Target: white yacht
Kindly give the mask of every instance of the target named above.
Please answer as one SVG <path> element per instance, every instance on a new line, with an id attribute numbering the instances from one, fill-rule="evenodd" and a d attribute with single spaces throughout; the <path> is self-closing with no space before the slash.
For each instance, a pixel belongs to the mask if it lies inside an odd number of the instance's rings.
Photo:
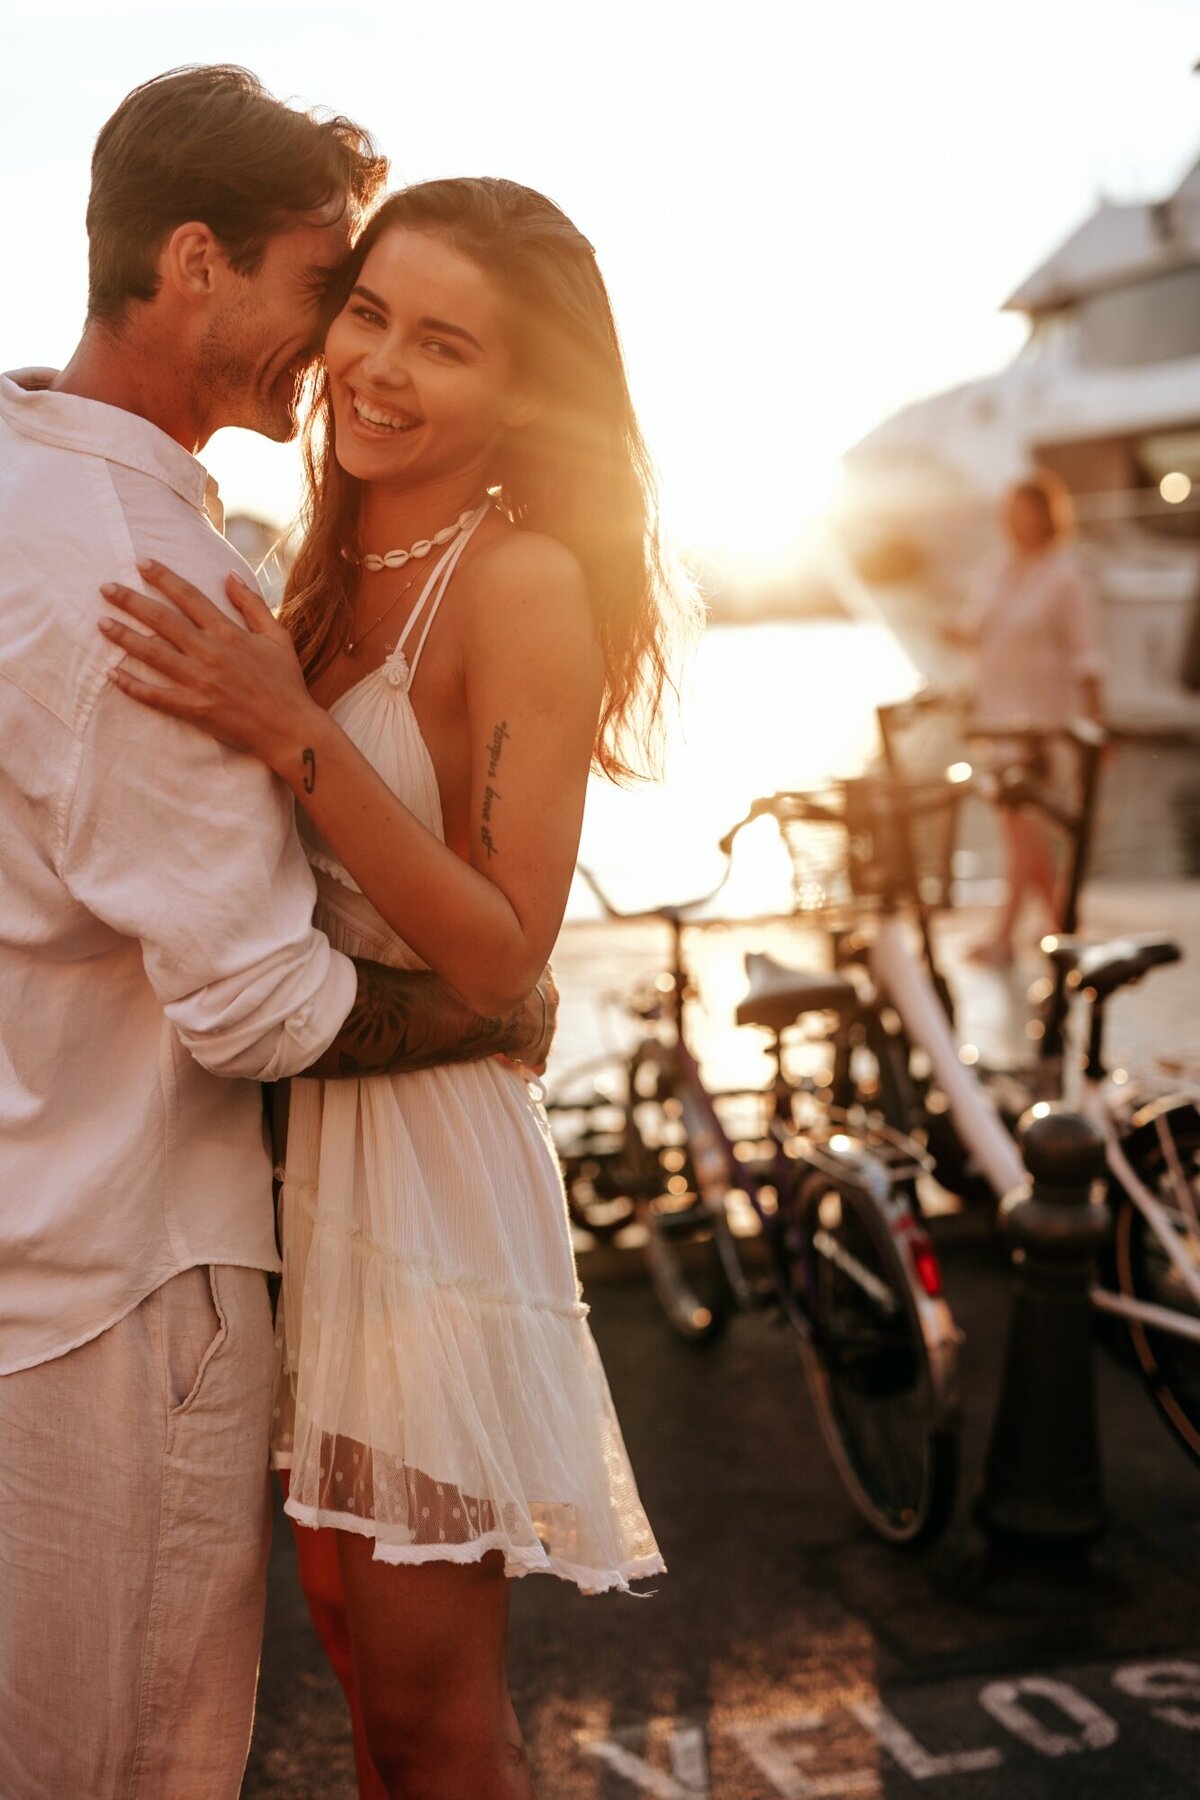
<path id="1" fill-rule="evenodd" d="M 907 407 L 881 424 L 847 454 L 845 486 L 834 529 L 831 572 L 842 598 L 851 608 L 881 611 L 920 667 L 934 679 L 952 679 L 955 672 L 936 627 L 961 599 L 975 566 L 996 548 L 996 501 L 1004 487 L 1036 464 L 1056 470 L 1076 496 L 1080 553 L 1098 585 L 1109 655 L 1108 700 L 1113 724 L 1129 730 L 1200 734 L 1200 162 L 1166 200 L 1139 204 L 1102 204 L 1012 295 L 1005 306 L 1029 317 L 1029 337 L 1014 363 L 1004 371 Z"/>

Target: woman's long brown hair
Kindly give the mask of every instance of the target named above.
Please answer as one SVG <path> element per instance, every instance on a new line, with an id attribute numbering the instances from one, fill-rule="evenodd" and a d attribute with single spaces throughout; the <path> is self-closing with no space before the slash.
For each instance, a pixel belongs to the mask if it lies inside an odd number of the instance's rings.
<path id="1" fill-rule="evenodd" d="M 548 534 L 572 551 L 584 571 L 605 666 L 605 686 L 594 752 L 596 767 L 617 781 L 645 773 L 652 766 L 676 631 L 694 623 L 698 609 L 691 587 L 676 574 L 663 548 L 653 473 L 633 408 L 610 302 L 591 246 L 560 209 L 539 193 L 504 179 L 466 178 L 432 181 L 400 191 L 382 205 L 356 244 L 336 298 L 345 300 L 374 244 L 392 227 L 441 235 L 487 274 L 501 296 L 520 378 L 537 394 L 540 410 L 532 423 L 505 433 L 489 484 L 495 500 L 512 523 Z M 336 458 L 327 378 L 322 374 L 304 438 L 308 487 L 302 518 L 304 537 L 288 580 L 281 613 L 310 681 L 329 664 L 351 624 L 356 576 L 342 549 L 356 544 L 362 483 L 343 472 Z"/>

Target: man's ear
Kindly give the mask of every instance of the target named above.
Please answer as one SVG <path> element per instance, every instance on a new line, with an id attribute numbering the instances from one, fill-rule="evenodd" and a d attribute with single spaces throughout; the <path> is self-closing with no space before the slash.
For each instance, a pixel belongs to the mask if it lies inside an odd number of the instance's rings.
<path id="1" fill-rule="evenodd" d="M 227 266 L 227 261 L 215 236 L 208 225 L 198 221 L 189 221 L 176 227 L 167 238 L 159 255 L 159 272 L 162 283 L 183 298 L 196 299 L 211 294 L 221 271 Z"/>

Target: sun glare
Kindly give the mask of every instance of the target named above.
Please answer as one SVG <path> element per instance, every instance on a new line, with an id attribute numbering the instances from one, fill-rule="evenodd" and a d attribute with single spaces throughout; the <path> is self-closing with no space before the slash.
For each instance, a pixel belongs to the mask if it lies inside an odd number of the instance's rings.
<path id="1" fill-rule="evenodd" d="M 837 458 L 840 445 L 836 424 L 811 425 L 811 439 L 798 448 L 794 428 L 778 415 L 776 398 L 764 395 L 758 415 L 746 418 L 738 442 L 698 443 L 661 402 L 650 409 L 663 420 L 655 434 L 655 450 L 661 473 L 665 516 L 673 536 L 685 547 L 708 553 L 752 571 L 768 574 L 788 567 L 809 526 L 832 502 L 841 476 Z"/>
<path id="2" fill-rule="evenodd" d="M 630 791 L 595 779 L 589 794 L 581 859 L 591 868 L 612 872 L 620 887 L 610 897 L 626 909 L 698 898 L 716 885 L 726 868 L 716 842 L 762 794 L 823 784 L 832 775 L 858 772 L 876 751 L 873 705 L 911 693 L 919 681 L 913 666 L 895 639 L 882 627 L 813 621 L 798 647 L 793 625 L 767 623 L 710 629 L 697 650 L 683 687 L 679 726 L 664 784 Z M 790 867 L 771 823 L 758 822 L 738 837 L 729 884 L 721 894 L 721 913 L 738 916 L 790 906 Z M 571 910 L 588 917 L 590 901 L 578 892 Z"/>

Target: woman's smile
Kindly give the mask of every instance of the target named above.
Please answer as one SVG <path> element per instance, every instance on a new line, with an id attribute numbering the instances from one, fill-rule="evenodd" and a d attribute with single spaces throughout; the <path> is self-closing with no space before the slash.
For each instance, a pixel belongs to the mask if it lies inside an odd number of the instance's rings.
<path id="1" fill-rule="evenodd" d="M 376 439 L 384 439 L 413 431 L 423 422 L 421 418 L 409 410 L 374 400 L 348 385 L 347 390 L 352 418 L 364 434 Z"/>

